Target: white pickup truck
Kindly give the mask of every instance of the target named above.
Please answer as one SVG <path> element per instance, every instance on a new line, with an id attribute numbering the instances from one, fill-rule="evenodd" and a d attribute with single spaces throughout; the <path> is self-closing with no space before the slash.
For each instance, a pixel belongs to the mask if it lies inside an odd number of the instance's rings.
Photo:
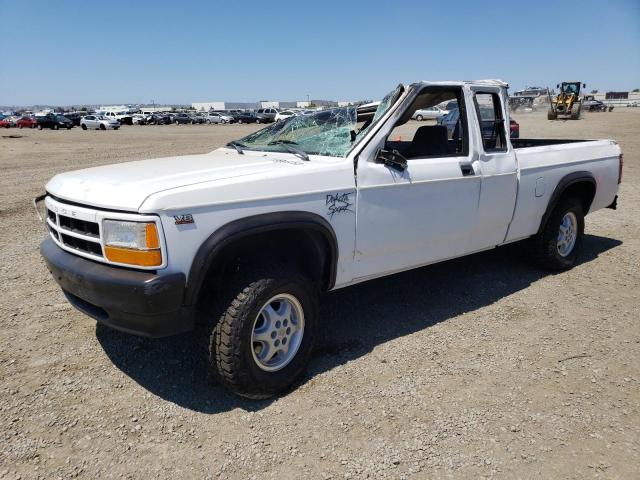
<path id="1" fill-rule="evenodd" d="M 575 266 L 580 249 L 586 214 L 605 207 L 615 208 L 622 171 L 622 153 L 613 140 L 570 140 L 510 139 L 506 84 L 499 80 L 460 82 L 422 82 L 396 88 L 374 109 L 350 107 L 324 110 L 278 122 L 209 153 L 131 162 L 70 172 L 55 176 L 35 203 L 49 230 L 40 250 L 51 272 L 74 307 L 112 328 L 147 336 L 166 336 L 196 329 L 205 346 L 212 374 L 239 395 L 262 399 L 289 387 L 309 361 L 317 330 L 323 326 L 317 308 L 321 293 L 379 277 L 527 239 L 531 257 L 543 267 L 557 271 Z M 414 112 L 447 101 L 455 101 L 461 114 L 455 128 L 410 121 Z M 480 115 L 481 109 L 494 115 Z"/>

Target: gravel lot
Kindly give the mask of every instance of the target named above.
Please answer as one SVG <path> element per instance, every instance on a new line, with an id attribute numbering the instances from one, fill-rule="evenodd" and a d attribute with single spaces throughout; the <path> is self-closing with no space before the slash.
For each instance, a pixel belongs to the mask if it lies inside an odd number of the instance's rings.
<path id="1" fill-rule="evenodd" d="M 640 268 L 640 111 L 617 109 L 610 113 L 588 113 L 579 121 L 548 122 L 543 114 L 516 115 L 523 137 L 615 138 L 625 151 L 625 170 L 618 211 L 604 210 L 588 216 L 583 262 L 570 272 L 550 276 L 528 266 L 524 247 L 516 245 L 375 281 L 327 294 L 322 307 L 323 335 L 308 374 L 290 394 L 269 401 L 251 402 L 234 397 L 221 387 L 207 384 L 188 335 L 160 340 L 143 340 L 101 327 L 69 306 L 39 257 L 38 244 L 45 234 L 29 203 L 54 173 L 95 165 L 162 156 L 205 152 L 256 129 L 252 126 L 125 126 L 119 131 L 0 130 L 0 436 L 0 478 L 386 478 L 640 478 Z"/>

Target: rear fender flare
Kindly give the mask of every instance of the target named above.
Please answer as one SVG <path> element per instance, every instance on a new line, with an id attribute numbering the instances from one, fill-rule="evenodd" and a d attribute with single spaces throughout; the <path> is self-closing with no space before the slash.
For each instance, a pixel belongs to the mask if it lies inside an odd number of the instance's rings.
<path id="1" fill-rule="evenodd" d="M 585 182 L 593 185 L 595 191 L 597 185 L 596 181 L 591 172 L 585 171 L 580 171 L 576 172 L 573 172 L 565 176 L 559 181 L 550 198 L 549 202 L 541 220 L 539 228 L 537 233 L 542 232 L 547 221 L 553 210 L 554 210 L 565 191 L 572 185 Z M 585 216 L 588 212 L 588 207 L 584 212 Z M 590 208 L 591 201 L 589 205 Z"/>

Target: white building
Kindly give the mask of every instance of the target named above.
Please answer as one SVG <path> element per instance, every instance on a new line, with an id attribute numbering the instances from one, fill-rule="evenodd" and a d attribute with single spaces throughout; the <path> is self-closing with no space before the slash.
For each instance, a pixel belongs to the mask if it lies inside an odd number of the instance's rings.
<path id="1" fill-rule="evenodd" d="M 104 112 L 129 112 L 130 108 L 128 105 L 113 105 L 109 106 L 102 106 L 95 110 L 97 111 Z"/>
<path id="2" fill-rule="evenodd" d="M 280 102 L 276 101 L 260 101 L 259 104 L 260 104 L 260 108 L 274 108 L 276 109 L 280 107 Z"/>
<path id="3" fill-rule="evenodd" d="M 211 102 L 195 102 L 191 104 L 192 108 L 197 111 L 223 110 L 225 110 L 225 102 L 217 101 L 213 101 Z"/>

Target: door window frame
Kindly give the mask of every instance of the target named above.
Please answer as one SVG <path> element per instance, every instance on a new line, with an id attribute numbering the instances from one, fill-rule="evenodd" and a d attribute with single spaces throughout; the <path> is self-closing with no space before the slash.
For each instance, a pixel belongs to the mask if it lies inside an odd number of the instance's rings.
<path id="1" fill-rule="evenodd" d="M 473 99 L 479 131 L 480 144 L 485 154 L 507 153 L 509 147 L 507 142 L 506 127 L 506 116 L 504 113 L 503 103 L 500 94 L 494 91 L 481 89 L 475 90 L 474 88 L 473 93 Z M 500 132 L 496 131 L 495 126 L 501 124 L 501 147 L 490 148 L 486 148 L 483 134 L 482 125 L 483 120 L 481 116 L 479 104 L 477 100 L 477 94 L 486 95 L 491 95 L 493 103 L 494 117 L 493 123 L 496 136 L 496 145 L 498 144 L 497 140 Z"/>

